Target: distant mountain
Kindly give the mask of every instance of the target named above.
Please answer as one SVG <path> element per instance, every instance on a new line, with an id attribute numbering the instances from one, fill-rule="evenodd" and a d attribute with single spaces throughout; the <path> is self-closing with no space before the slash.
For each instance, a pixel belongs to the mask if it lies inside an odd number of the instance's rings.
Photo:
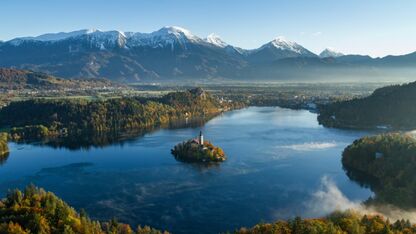
<path id="1" fill-rule="evenodd" d="M 397 56 L 387 56 L 382 59 L 381 59 L 380 63 L 386 66 L 399 66 L 412 67 L 416 66 L 416 52 L 405 55 Z"/>
<path id="2" fill-rule="evenodd" d="M 145 80 L 155 81 L 203 78 L 201 79 L 228 77 L 241 75 L 241 69 L 247 65 L 238 50 L 229 47 L 223 48 L 208 42 L 192 34 L 187 30 L 177 27 L 165 27 L 155 32 L 149 33 L 124 33 L 117 31 L 104 32 L 96 30 L 83 30 L 70 33 L 47 34 L 31 38 L 17 38 L 0 45 L 0 66 L 42 71 L 62 77 L 70 77 L 107 78 L 114 80 L 132 82 Z"/>
<path id="3" fill-rule="evenodd" d="M 349 64 L 366 64 L 375 62 L 377 60 L 367 55 L 345 55 L 336 58 L 338 62 Z"/>
<path id="4" fill-rule="evenodd" d="M 104 79 L 73 80 L 65 79 L 58 78 L 44 73 L 24 70 L 9 69 L 5 68 L 0 68 L 0 89 L 14 90 L 31 89 L 40 89 L 44 90 L 49 89 L 59 90 L 68 89 L 74 89 L 100 87 L 110 87 L 119 86 L 119 85 Z"/>
<path id="5" fill-rule="evenodd" d="M 257 49 L 253 50 L 248 53 L 248 60 L 254 63 L 264 63 L 276 61 L 276 60 L 285 58 L 302 57 L 317 57 L 317 55 L 306 49 L 300 45 L 295 42 L 289 41 L 282 37 L 279 37 L 275 39 Z"/>
<path id="6" fill-rule="evenodd" d="M 255 81 L 264 80 L 289 80 L 294 81 L 328 79 L 347 80 L 354 79 L 361 80 L 366 77 L 371 80 L 378 79 L 386 79 L 403 74 L 401 69 L 406 68 L 405 77 L 413 77 L 416 73 L 416 53 L 402 56 L 390 56 L 383 58 L 372 58 L 368 56 L 356 55 L 342 55 L 336 51 L 328 50 L 323 51 L 319 56 L 295 42 L 279 37 L 256 49 L 247 50 L 236 47 L 225 42 L 219 36 L 212 34 L 205 38 L 201 38 L 182 28 L 173 26 L 163 28 L 150 33 L 90 30 L 80 30 L 72 32 L 49 33 L 35 37 L 23 37 L 0 43 L 0 67 L 6 67 L 38 71 L 64 78 L 107 78 L 113 80 L 125 82 L 133 82 L 144 81 L 151 82 L 196 80 L 205 81 L 222 79 Z"/>
<path id="7" fill-rule="evenodd" d="M 327 48 L 326 49 L 322 51 L 319 55 L 319 57 L 324 58 L 332 57 L 335 58 L 339 57 L 344 56 L 344 54 L 334 50 L 335 49 Z"/>
<path id="8" fill-rule="evenodd" d="M 360 99 L 356 99 L 348 101 L 339 102 L 320 107 L 320 113 L 318 117 L 319 122 L 325 126 L 329 127 L 348 128 L 384 128 L 407 129 L 416 129 L 416 120 L 414 117 L 416 114 L 416 82 L 408 83 L 410 84 L 390 86 L 375 90 L 373 94 L 368 97 Z"/>

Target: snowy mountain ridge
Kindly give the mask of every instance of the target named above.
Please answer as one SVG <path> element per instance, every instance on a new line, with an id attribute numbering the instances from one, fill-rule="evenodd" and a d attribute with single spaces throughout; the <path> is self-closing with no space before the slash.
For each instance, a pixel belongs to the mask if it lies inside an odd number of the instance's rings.
<path id="1" fill-rule="evenodd" d="M 190 43 L 205 45 L 212 45 L 221 48 L 225 48 L 230 51 L 234 51 L 241 53 L 242 49 L 232 46 L 225 42 L 217 35 L 213 33 L 203 39 L 195 35 L 188 30 L 177 26 L 166 26 L 156 31 L 148 33 L 136 32 L 124 32 L 115 30 L 111 31 L 103 31 L 96 29 L 86 29 L 69 32 L 49 33 L 33 37 L 24 37 L 16 38 L 6 42 L 11 44 L 17 46 L 25 42 L 40 42 L 53 43 L 65 40 L 77 40 L 84 39 L 88 40 L 90 44 L 102 49 L 108 49 L 105 47 L 113 46 L 117 46 L 121 48 L 148 47 L 155 48 L 165 48 L 165 47 L 173 49 L 176 44 L 186 49 L 189 42 Z M 286 50 L 291 51 L 300 55 L 306 50 L 300 45 L 295 42 L 287 40 L 283 37 L 277 37 L 277 38 L 255 50 L 258 50 L 271 45 L 275 48 L 281 50 Z"/>
<path id="2" fill-rule="evenodd" d="M 105 31 L 94 29 L 87 29 L 70 32 L 50 33 L 34 37 L 23 37 L 0 43 L 0 67 L 15 67 L 42 72 L 66 78 L 105 78 L 125 82 L 149 81 L 164 80 L 175 81 L 179 79 L 198 79 L 285 80 L 333 79 L 338 78 L 340 74 L 345 74 L 345 78 L 353 80 L 362 75 L 380 78 L 389 77 L 397 75 L 398 68 L 405 68 L 416 74 L 415 62 L 416 58 L 416 52 L 401 56 L 389 56 L 382 58 L 373 58 L 369 56 L 355 55 L 344 55 L 332 49 L 325 50 L 319 56 L 297 43 L 281 37 L 276 38 L 255 49 L 246 50 L 228 44 L 215 34 L 211 34 L 206 37 L 200 37 L 183 28 L 173 26 L 169 26 L 150 33 L 113 31 Z M 413 73 L 409 73 L 409 77 L 413 77 Z"/>
<path id="3" fill-rule="evenodd" d="M 228 44 L 221 39 L 217 34 L 213 33 L 209 34 L 205 39 L 205 41 L 211 44 L 219 47 L 224 48 L 228 46 Z"/>
<path id="4" fill-rule="evenodd" d="M 287 40 L 286 38 L 282 36 L 279 36 L 270 42 L 270 45 L 272 45 L 278 49 L 283 50 L 290 50 L 295 52 L 301 54 L 302 52 L 303 47 L 298 44 L 295 42 Z"/>

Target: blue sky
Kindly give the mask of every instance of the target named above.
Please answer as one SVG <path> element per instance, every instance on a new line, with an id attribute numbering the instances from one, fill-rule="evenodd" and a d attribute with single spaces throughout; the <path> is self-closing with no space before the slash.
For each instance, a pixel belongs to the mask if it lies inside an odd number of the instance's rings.
<path id="1" fill-rule="evenodd" d="M 87 28 L 97 28 L 103 30 L 112 30 L 149 32 L 154 31 L 164 26 L 173 25 L 184 27 L 199 36 L 204 37 L 213 32 L 219 35 L 225 42 L 248 49 L 256 48 L 278 36 L 283 36 L 288 39 L 296 41 L 314 52 L 319 52 L 326 47 L 332 47 L 344 53 L 363 54 L 369 54 L 373 56 L 383 56 L 389 54 L 403 54 L 416 51 L 416 1 L 410 0 L 258 0 L 121 0 L 115 1 L 97 0 L 0 0 L 0 13 L 0 40 L 8 40 L 15 37 L 26 36 L 32 36 L 50 32 L 70 31 Z"/>

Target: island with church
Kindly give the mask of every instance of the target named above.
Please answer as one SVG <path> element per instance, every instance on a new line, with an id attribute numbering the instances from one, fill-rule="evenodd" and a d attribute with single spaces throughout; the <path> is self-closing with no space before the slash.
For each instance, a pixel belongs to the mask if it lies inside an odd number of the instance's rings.
<path id="1" fill-rule="evenodd" d="M 171 151 L 171 152 L 177 160 L 185 162 L 194 162 L 209 163 L 213 163 L 222 162 L 226 160 L 225 154 L 221 148 L 215 146 L 208 141 L 205 141 L 201 130 L 199 136 L 193 139 L 177 144 Z"/>

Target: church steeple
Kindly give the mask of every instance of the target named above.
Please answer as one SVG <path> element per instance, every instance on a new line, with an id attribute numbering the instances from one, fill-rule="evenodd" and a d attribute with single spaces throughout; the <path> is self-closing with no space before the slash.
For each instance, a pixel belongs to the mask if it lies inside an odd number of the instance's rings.
<path id="1" fill-rule="evenodd" d="M 199 137 L 199 143 L 200 145 L 204 145 L 203 139 L 203 135 L 201 130 L 200 132 Z"/>

